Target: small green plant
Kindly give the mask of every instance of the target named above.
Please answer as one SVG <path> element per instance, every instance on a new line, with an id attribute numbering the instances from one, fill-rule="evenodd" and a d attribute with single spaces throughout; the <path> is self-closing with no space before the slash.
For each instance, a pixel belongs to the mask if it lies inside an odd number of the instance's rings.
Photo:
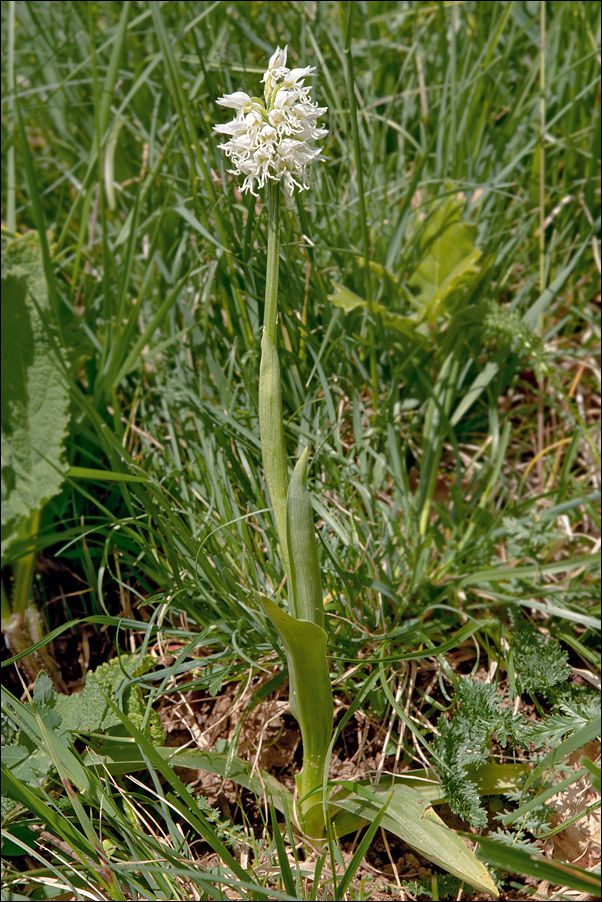
<path id="1" fill-rule="evenodd" d="M 487 813 L 482 804 L 475 775 L 490 760 L 492 739 L 495 734 L 501 747 L 506 748 L 510 740 L 512 746 L 521 743 L 522 718 L 515 717 L 510 709 L 502 707 L 495 685 L 480 683 L 468 678 L 461 678 L 459 684 L 459 706 L 451 721 L 440 717 L 438 722 L 439 734 L 432 743 L 440 761 L 439 774 L 450 806 L 454 812 L 475 827 L 487 826 Z"/>
<path id="2" fill-rule="evenodd" d="M 322 154 L 310 143 L 328 134 L 316 121 L 326 110 L 311 103 L 305 79 L 315 71 L 309 67 L 290 70 L 286 65 L 288 48 L 276 50 L 264 75 L 264 102 L 241 92 L 221 98 L 219 104 L 238 110 L 233 123 L 216 127 L 216 131 L 233 135 L 222 147 L 235 164 L 234 174 L 245 173 L 243 189 L 255 194 L 255 185 L 268 188 L 268 240 L 265 306 L 259 386 L 259 419 L 263 462 L 284 568 L 288 579 L 290 615 L 264 597 L 261 604 L 284 643 L 289 669 L 291 710 L 300 725 L 304 750 L 304 767 L 297 779 L 301 822 L 310 835 L 323 835 L 322 805 L 316 794 L 322 785 L 333 725 L 333 700 L 326 655 L 323 596 L 311 502 L 307 488 L 308 449 L 303 450 L 289 483 L 282 411 L 280 368 L 277 348 L 280 241 L 280 182 L 289 196 L 297 188 L 307 188 L 306 166 Z"/>
<path id="3" fill-rule="evenodd" d="M 43 670 L 37 677 L 30 702 L 25 704 L 25 709 L 34 716 L 41 730 L 51 732 L 59 743 L 69 743 L 79 735 L 103 734 L 100 749 L 109 741 L 119 742 L 129 735 L 113 706 L 118 701 L 129 722 L 136 728 L 142 730 L 155 745 L 162 745 L 166 737 L 157 713 L 148 706 L 141 688 L 134 680 L 141 677 L 152 668 L 154 661 L 150 656 L 138 657 L 126 654 L 107 662 L 88 672 L 82 692 L 69 695 L 57 693 L 47 674 Z M 57 766 L 56 757 L 47 743 L 40 743 L 37 731 L 28 730 L 22 717 L 14 709 L 14 718 L 7 713 L 11 711 L 12 700 L 9 694 L 3 691 L 2 732 L 6 739 L 2 748 L 3 763 L 15 779 L 26 786 L 39 789 L 52 777 L 56 777 Z M 3 820 L 18 807 L 18 800 L 14 793 L 6 791 L 3 782 L 2 807 Z M 15 723 L 20 723 L 20 730 L 15 727 Z"/>
<path id="4" fill-rule="evenodd" d="M 546 692 L 553 687 L 566 681 L 571 673 L 567 654 L 556 640 L 550 637 L 545 637 L 537 630 L 529 624 L 522 623 L 516 627 L 515 640 L 516 651 L 515 660 L 515 667 L 519 686 L 522 692 L 526 692 L 532 695 Z"/>
<path id="5" fill-rule="evenodd" d="M 498 693 L 496 685 L 461 677 L 458 686 L 458 706 L 451 719 L 441 716 L 438 721 L 438 733 L 433 744 L 439 763 L 437 768 L 449 805 L 456 814 L 475 827 L 487 827 L 488 815 L 482 799 L 482 784 L 493 765 L 494 743 L 502 749 L 505 758 L 514 757 L 517 749 L 525 750 L 532 744 L 537 753 L 532 770 L 516 767 L 516 782 L 505 789 L 503 795 L 519 813 L 519 826 L 511 831 L 497 830 L 499 840 L 534 850 L 527 838 L 528 833 L 537 834 L 550 816 L 545 802 L 558 788 L 542 779 L 549 769 L 598 735 L 600 726 L 600 698 L 589 693 L 577 698 L 566 698 L 554 688 L 566 685 L 568 667 L 566 653 L 554 637 L 545 637 L 529 623 L 520 623 L 512 639 L 517 682 L 522 692 L 549 700 L 553 711 L 531 724 L 522 714 L 514 715 L 507 695 Z M 507 825 L 515 822 L 515 816 L 505 811 L 496 818 Z"/>

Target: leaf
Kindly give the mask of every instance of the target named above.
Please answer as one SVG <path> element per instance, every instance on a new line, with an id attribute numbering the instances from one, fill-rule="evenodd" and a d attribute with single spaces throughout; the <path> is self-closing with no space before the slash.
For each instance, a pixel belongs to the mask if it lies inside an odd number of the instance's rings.
<path id="1" fill-rule="evenodd" d="M 461 678 L 458 684 L 459 707 L 450 720 L 440 716 L 437 723 L 438 733 L 432 744 L 439 763 L 437 769 L 449 804 L 453 812 L 472 825 L 483 827 L 487 825 L 487 813 L 481 802 L 479 788 L 475 777 L 490 758 L 492 737 L 495 733 L 502 747 L 506 747 L 510 737 L 515 744 L 521 739 L 522 719 L 513 717 L 512 712 L 502 706 L 494 685 L 486 684 L 467 678 Z"/>
<path id="2" fill-rule="evenodd" d="M 497 897 L 498 893 L 494 883 L 485 867 L 467 847 L 459 835 L 449 828 L 436 813 L 431 804 L 416 791 L 401 784 L 393 786 L 378 786 L 368 789 L 352 784 L 344 784 L 347 794 L 343 797 L 336 797 L 334 804 L 346 813 L 337 817 L 334 825 L 340 836 L 353 831 L 364 821 L 372 821 L 381 811 L 383 805 L 389 803 L 381 822 L 382 826 L 434 863 L 481 891 Z"/>
<path id="3" fill-rule="evenodd" d="M 581 760 L 581 764 L 588 770 L 591 775 L 591 783 L 595 790 L 599 793 L 602 791 L 602 775 L 601 768 L 594 763 L 591 759 L 585 757 Z"/>
<path id="4" fill-rule="evenodd" d="M 60 490 L 65 469 L 63 444 L 68 425 L 68 392 L 42 319 L 49 310 L 48 295 L 38 234 L 31 232 L 9 244 L 2 256 L 1 355 L 2 398 L 1 403 L 2 464 L 1 491 L 2 502 L 1 545 L 3 557 L 25 521 Z"/>
<path id="5" fill-rule="evenodd" d="M 417 324 L 414 318 L 389 311 L 386 307 L 378 303 L 373 303 L 374 314 L 382 323 L 408 337 L 413 341 L 423 343 L 425 338 L 417 331 Z M 335 293 L 327 295 L 332 304 L 346 312 L 350 312 L 361 307 L 368 309 L 367 301 L 339 283 L 334 283 Z"/>
<path id="6" fill-rule="evenodd" d="M 326 655 L 326 632 L 315 623 L 295 619 L 264 596 L 260 598 L 264 611 L 277 631 L 284 645 L 289 669 L 290 703 L 291 712 L 299 724 L 303 743 L 303 768 L 296 780 L 302 807 L 306 814 L 312 805 L 303 806 L 303 799 L 322 785 L 323 770 L 329 748 L 333 725 L 333 703 L 332 690 Z M 304 828 L 313 834 L 323 828 L 323 819 L 320 805 L 320 811 L 315 818 L 305 818 Z"/>
<path id="7" fill-rule="evenodd" d="M 287 493 L 287 533 L 292 582 L 293 610 L 295 618 L 312 622 L 322 627 L 324 620 L 324 608 L 321 577 L 315 533 L 311 500 L 307 487 L 307 473 L 308 451 L 306 447 L 299 459 L 292 476 Z"/>
<path id="8" fill-rule="evenodd" d="M 108 704 L 106 694 L 98 680 L 94 679 L 94 675 L 90 672 L 86 676 L 86 681 L 84 687 L 80 693 L 69 695 L 56 694 L 55 703 L 55 709 L 60 714 L 62 725 L 68 732 L 98 732 L 108 730 L 120 724 L 119 718 L 115 716 Z"/>
<path id="9" fill-rule="evenodd" d="M 334 283 L 335 290 L 333 294 L 329 294 L 328 297 L 332 304 L 346 312 L 350 312 L 359 307 L 367 307 L 367 302 L 362 298 L 341 284 Z"/>
<path id="10" fill-rule="evenodd" d="M 475 837 L 481 848 L 481 854 L 491 864 L 514 874 L 518 873 L 535 877 L 542 881 L 546 881 L 558 886 L 566 886 L 577 891 L 590 894 L 594 894 L 600 890 L 600 881 L 598 876 L 575 866 L 546 858 L 544 856 L 509 847 L 489 838 L 481 837 Z"/>
<path id="11" fill-rule="evenodd" d="M 287 535 L 287 524 L 286 502 L 288 478 L 287 474 L 286 449 L 283 424 L 280 367 L 277 349 L 266 330 L 264 330 L 262 340 L 262 350 L 259 381 L 259 419 L 263 464 L 267 484 L 282 556 L 287 574 L 290 574 L 290 568 Z"/>
<path id="12" fill-rule="evenodd" d="M 524 787 L 525 792 L 541 775 L 577 750 L 583 747 L 600 736 L 602 731 L 602 722 L 600 714 L 592 719 L 591 723 L 586 723 L 548 752 L 531 773 Z"/>
<path id="13" fill-rule="evenodd" d="M 459 199 L 448 197 L 436 207 L 425 225 L 420 242 L 421 260 L 409 284 L 419 290 L 417 299 L 422 309 L 422 317 L 432 323 L 436 320 L 453 292 L 466 284 L 473 275 L 479 271 L 480 250 L 475 247 L 476 226 L 465 223 L 462 217 L 463 206 Z"/>
<path id="14" fill-rule="evenodd" d="M 532 695 L 539 692 L 544 692 L 558 683 L 565 682 L 571 674 L 571 668 L 568 662 L 568 654 L 554 637 L 545 637 L 529 623 L 518 625 L 516 640 L 515 665 L 518 681 L 523 692 L 528 692 Z M 521 536 L 523 548 L 526 544 L 525 537 Z M 542 530 L 545 534 L 545 540 L 548 541 L 547 531 Z M 533 537 L 527 536 L 527 540 Z"/>
<path id="15" fill-rule="evenodd" d="M 169 747 L 158 747 L 157 752 L 168 761 L 170 767 L 199 769 L 232 781 L 260 796 L 267 796 L 279 811 L 286 812 L 289 817 L 294 818 L 294 798 L 292 793 L 273 776 L 236 756 L 232 757 L 229 753 L 185 749 L 179 750 Z M 86 754 L 85 764 L 94 768 L 100 759 L 112 775 L 123 774 L 146 769 L 147 764 L 137 745 L 121 738 L 107 737 L 97 749 Z"/>

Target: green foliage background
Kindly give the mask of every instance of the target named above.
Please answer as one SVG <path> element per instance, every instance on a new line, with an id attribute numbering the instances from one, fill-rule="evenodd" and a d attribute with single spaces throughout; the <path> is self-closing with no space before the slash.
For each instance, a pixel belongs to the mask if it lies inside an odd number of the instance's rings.
<path id="1" fill-rule="evenodd" d="M 279 324 L 286 440 L 291 462 L 309 444 L 331 666 L 337 698 L 370 722 L 371 736 L 388 741 L 386 768 L 446 767 L 440 732 L 466 729 L 472 715 L 463 677 L 487 677 L 497 696 L 533 706 L 545 756 L 595 724 L 595 711 L 570 697 L 582 675 L 599 673 L 599 394 L 600 90 L 600 9 L 596 3 L 373 2 L 353 4 L 352 36 L 365 212 L 360 211 L 339 15 L 335 2 L 34 2 L 3 3 L 2 193 L 4 246 L 27 231 L 37 231 L 47 294 L 45 336 L 59 351 L 68 376 L 71 419 L 65 445 L 66 474 L 62 491 L 45 506 L 34 544 L 40 566 L 32 589 L 54 639 L 89 628 L 108 631 L 112 644 L 156 655 L 157 666 L 145 676 L 145 703 L 169 711 L 178 692 L 200 691 L 211 698 L 233 684 L 249 711 L 281 683 L 282 649 L 260 610 L 258 592 L 274 596 L 282 578 L 260 465 L 257 383 L 265 270 L 266 209 L 238 192 L 211 128 L 225 117 L 214 99 L 238 88 L 255 93 L 270 53 L 287 43 L 292 62 L 318 66 L 314 97 L 328 108 L 324 163 L 313 171 L 311 191 L 294 196 L 283 213 Z M 206 824 L 189 791 L 167 773 L 144 744 L 146 790 L 96 775 L 83 783 L 77 734 L 52 739 L 53 754 L 63 757 L 52 786 L 21 788 L 17 840 L 40 822 L 74 852 L 61 863 L 51 845 L 36 861 L 80 891 L 99 885 L 109 898 L 185 898 L 178 868 L 205 899 L 224 889 L 219 877 L 194 861 L 193 843 Z M 250 862 L 273 855 L 280 877 L 232 872 L 240 892 L 250 896 L 268 881 L 288 899 L 310 892 L 300 871 L 288 871 L 279 833 L 263 850 L 250 838 Z M 522 761 L 519 738 L 502 748 L 492 728 L 479 737 L 479 764 Z M 331 847 L 317 894 L 341 885 L 364 897 Z M 547 639 L 557 651 L 548 688 L 537 678 Z M 517 781 L 503 811 L 519 810 L 532 796 Z M 85 791 L 87 811 L 64 790 L 66 778 Z M 7 874 L 21 893 L 33 891 L 17 867 Z M 545 817 L 520 842 L 543 843 Z M 158 843 L 143 824 L 151 812 L 166 842 Z M 476 789 L 468 810 L 494 815 Z M 113 875 L 98 869 L 106 841 Z M 27 722 L 28 712 L 10 703 L 11 717 Z M 375 398 L 370 372 L 373 353 L 379 382 Z M 534 793 L 545 792 L 551 758 Z M 16 542 L 6 561 L 14 565 L 23 549 Z M 369 260 L 362 248 L 362 227 L 369 237 Z M 236 729 L 225 749 L 236 754 Z M 9 596 L 12 570 L 2 573 Z"/>

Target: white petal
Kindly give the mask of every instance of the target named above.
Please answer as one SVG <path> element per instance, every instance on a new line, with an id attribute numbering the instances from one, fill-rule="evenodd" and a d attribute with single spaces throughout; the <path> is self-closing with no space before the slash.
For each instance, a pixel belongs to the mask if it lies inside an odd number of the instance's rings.
<path id="1" fill-rule="evenodd" d="M 312 75 L 315 73 L 315 67 L 309 67 L 291 69 L 288 74 L 284 77 L 283 84 L 286 87 L 290 87 L 296 84 L 299 80 Z"/>
<path id="2" fill-rule="evenodd" d="M 278 46 L 276 50 L 270 59 L 268 66 L 269 69 L 273 69 L 280 68 L 286 66 L 287 58 L 287 53 L 288 47 L 286 46 L 282 49 Z"/>
<path id="3" fill-rule="evenodd" d="M 239 91 L 232 94 L 227 94 L 217 100 L 217 103 L 222 106 L 240 110 L 244 108 L 247 104 L 252 104 L 252 98 L 244 92 Z"/>
<path id="4" fill-rule="evenodd" d="M 213 131 L 223 134 L 236 135 L 243 133 L 246 129 L 244 124 L 235 119 L 228 123 L 223 124 L 219 124 L 213 127 Z"/>

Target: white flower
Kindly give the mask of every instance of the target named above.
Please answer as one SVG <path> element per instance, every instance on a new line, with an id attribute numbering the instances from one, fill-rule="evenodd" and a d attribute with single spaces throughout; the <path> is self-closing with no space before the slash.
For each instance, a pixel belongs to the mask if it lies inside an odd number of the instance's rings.
<path id="1" fill-rule="evenodd" d="M 314 75 L 314 67 L 287 69 L 287 47 L 278 47 L 270 59 L 262 80 L 265 84 L 264 101 L 240 91 L 225 95 L 217 100 L 218 105 L 236 110 L 236 116 L 231 122 L 213 127 L 215 132 L 229 136 L 230 140 L 219 146 L 231 160 L 233 168 L 227 171 L 234 175 L 245 175 L 241 190 L 250 191 L 255 197 L 268 179 L 282 182 L 287 194 L 292 195 L 295 189 L 304 190 L 308 188 L 306 167 L 316 160 L 324 159 L 319 148 L 312 143 L 328 135 L 327 129 L 318 126 L 318 119 L 328 111 L 310 100 L 310 88 L 304 86 L 304 79 Z"/>
<path id="2" fill-rule="evenodd" d="M 243 110 L 252 109 L 253 104 L 253 100 L 249 95 L 244 92 L 239 91 L 232 94 L 227 94 L 217 100 L 217 103 L 225 107 L 229 107 L 238 110 Z"/>
<path id="3" fill-rule="evenodd" d="M 296 68 L 292 70 L 287 70 L 287 71 L 283 78 L 283 85 L 288 88 L 294 85 L 300 80 L 313 75 L 315 71 L 315 67 L 306 67 L 304 68 Z"/>
<path id="4" fill-rule="evenodd" d="M 281 50 L 278 46 L 268 63 L 268 68 L 261 79 L 265 83 L 270 77 L 277 80 L 282 78 L 284 74 L 290 70 L 286 69 L 287 53 L 287 47 Z"/>

